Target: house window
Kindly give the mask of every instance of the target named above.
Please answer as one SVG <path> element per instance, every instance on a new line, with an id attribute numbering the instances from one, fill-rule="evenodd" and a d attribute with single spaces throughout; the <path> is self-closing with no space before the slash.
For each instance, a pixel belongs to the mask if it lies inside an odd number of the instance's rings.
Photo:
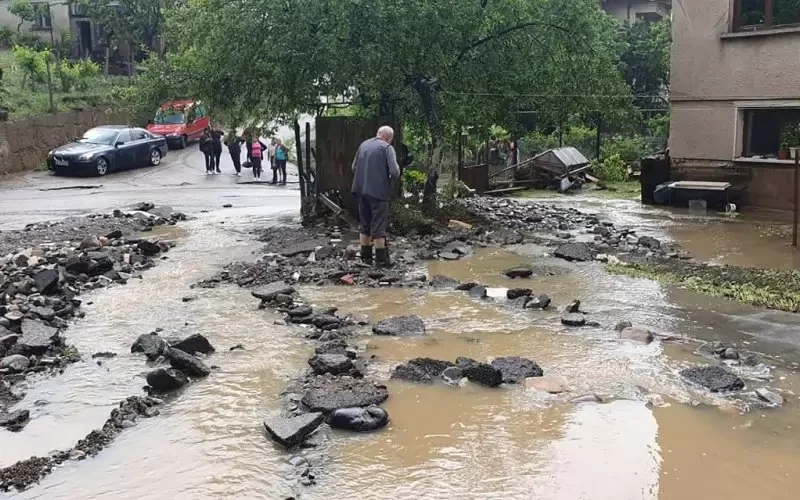
<path id="1" fill-rule="evenodd" d="M 40 2 L 32 4 L 36 10 L 36 15 L 33 21 L 33 28 L 39 30 L 47 30 L 51 29 L 51 24 L 50 9 L 47 3 Z"/>
<path id="2" fill-rule="evenodd" d="M 800 26 L 800 3 L 796 0 L 734 0 L 734 29 L 741 31 L 778 28 L 796 25 Z"/>
<path id="3" fill-rule="evenodd" d="M 73 17 L 88 17 L 88 9 L 87 5 L 82 4 L 78 3 L 69 3 L 70 15 Z"/>
<path id="4" fill-rule="evenodd" d="M 780 109 L 753 109 L 744 111 L 743 144 L 742 157 L 754 157 L 788 159 L 789 155 L 789 148 L 800 147 L 800 108 L 782 108 Z"/>

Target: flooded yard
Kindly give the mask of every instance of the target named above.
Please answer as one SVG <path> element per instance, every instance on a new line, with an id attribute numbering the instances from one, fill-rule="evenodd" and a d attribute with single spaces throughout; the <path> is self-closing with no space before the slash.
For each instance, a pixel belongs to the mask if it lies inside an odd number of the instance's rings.
<path id="1" fill-rule="evenodd" d="M 141 391 L 147 366 L 128 350 L 137 336 L 160 327 L 168 335 L 204 334 L 218 350 L 207 362 L 219 367 L 211 376 L 169 398 L 159 417 L 141 421 L 96 457 L 67 463 L 30 490 L 10 496 L 22 499 L 256 498 L 275 499 L 423 498 L 655 499 L 724 498 L 732 500 L 794 498 L 800 485 L 800 437 L 794 428 L 800 420 L 800 376 L 797 371 L 800 318 L 795 314 L 767 311 L 681 290 L 650 281 L 610 275 L 600 263 L 568 263 L 552 258 L 542 246 L 524 245 L 503 249 L 485 248 L 463 261 L 429 263 L 424 272 L 488 285 L 490 300 L 476 300 L 459 291 L 300 286 L 298 292 L 316 306 L 336 306 L 343 312 L 368 314 L 372 322 L 395 315 L 416 314 L 424 318 L 429 335 L 421 338 L 354 337 L 349 341 L 371 359 L 367 375 L 388 386 L 389 427 L 360 436 L 333 430 L 323 446 L 307 453 L 317 467 L 317 485 L 299 488 L 291 480 L 290 455 L 264 436 L 262 419 L 279 412 L 280 392 L 305 369 L 313 348 L 302 327 L 275 325 L 281 314 L 259 309 L 247 290 L 226 284 L 212 289 L 189 288 L 234 259 L 248 260 L 259 247 L 247 230 L 274 220 L 243 220 L 235 214 L 201 217 L 165 237 L 178 239 L 179 245 L 142 280 L 94 293 L 86 298 L 86 318 L 71 326 L 66 335 L 85 356 L 62 375 L 32 383 L 21 405 L 32 408 L 33 419 L 23 433 L 0 432 L 0 466 L 69 446 L 102 422 L 116 401 Z M 795 255 L 774 242 L 781 231 L 743 222 L 718 222 L 632 209 L 626 203 L 604 201 L 601 207 L 616 224 L 642 227 L 642 233 L 672 238 L 696 255 L 723 262 L 793 266 Z M 471 383 L 458 387 L 413 384 L 389 379 L 394 366 L 420 356 L 453 361 L 459 355 L 485 361 L 501 356 L 520 356 L 537 361 L 546 376 L 560 379 L 565 392 L 550 394 L 515 384 L 488 389 Z M 746 381 L 746 390 L 731 396 L 712 394 L 687 383 L 678 373 L 688 366 L 713 362 L 697 349 L 718 339 L 757 354 L 762 365 L 731 367 Z M 559 308 L 578 298 L 589 318 L 601 326 L 578 329 L 562 326 L 559 312 L 512 309 L 504 292 L 519 285 L 548 294 Z M 645 325 L 660 335 L 649 345 L 621 339 L 613 327 L 622 320 Z M 786 402 L 779 408 L 760 407 L 751 392 L 762 386 L 781 393 Z M 545 271 L 523 282 L 506 278 L 501 271 L 521 264 Z M 118 357 L 98 363 L 88 356 L 95 351 L 116 351 Z M 228 351 L 240 343 L 246 350 Z"/>

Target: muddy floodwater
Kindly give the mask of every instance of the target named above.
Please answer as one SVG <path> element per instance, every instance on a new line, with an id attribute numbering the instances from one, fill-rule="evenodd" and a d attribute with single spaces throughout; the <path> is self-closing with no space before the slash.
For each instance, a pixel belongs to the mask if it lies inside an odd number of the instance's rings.
<path id="1" fill-rule="evenodd" d="M 256 224 L 276 221 L 245 220 L 229 211 L 224 216 L 207 214 L 164 236 L 180 242 L 143 280 L 85 296 L 87 316 L 66 332 L 85 360 L 69 367 L 64 375 L 32 384 L 23 403 L 32 409 L 32 421 L 21 434 L 0 433 L 0 466 L 69 446 L 102 423 L 115 403 L 128 395 L 141 393 L 146 365 L 128 350 L 137 336 L 160 327 L 168 334 L 203 333 L 218 349 L 207 363 L 220 367 L 208 379 L 193 384 L 167 402 L 159 417 L 140 421 L 95 458 L 69 462 L 28 491 L 10 497 L 30 499 L 252 499 L 487 498 L 531 499 L 795 499 L 800 488 L 800 378 L 795 369 L 799 357 L 787 342 L 798 342 L 798 315 L 769 312 L 676 289 L 650 281 L 608 275 L 599 263 L 569 264 L 546 257 L 544 248 L 528 245 L 505 250 L 482 249 L 466 261 L 429 263 L 427 273 L 487 284 L 493 301 L 477 301 L 458 291 L 301 287 L 300 293 L 316 305 L 336 305 L 342 312 L 365 313 L 374 321 L 399 314 L 417 314 L 426 320 L 428 337 L 411 339 L 358 337 L 351 340 L 373 358 L 368 375 L 388 385 L 390 425 L 380 432 L 356 436 L 335 431 L 320 449 L 309 452 L 317 472 L 317 486 L 299 487 L 291 479 L 290 455 L 265 438 L 261 421 L 279 413 L 279 392 L 304 369 L 314 347 L 299 328 L 273 325 L 280 315 L 260 309 L 247 291 L 228 284 L 214 289 L 189 289 L 234 259 L 251 259 L 259 247 L 246 232 Z M 463 355 L 483 361 L 498 356 L 523 356 L 537 361 L 547 375 L 563 378 L 569 392 L 552 396 L 516 385 L 492 389 L 476 386 L 415 385 L 387 379 L 395 365 L 420 356 L 452 360 Z M 764 386 L 781 391 L 787 402 L 780 408 L 751 410 L 747 399 L 712 395 L 687 385 L 677 373 L 683 368 L 708 361 L 695 352 L 703 342 L 723 339 L 762 354 L 768 367 L 739 369 L 749 391 Z M 558 312 L 519 311 L 505 305 L 505 288 L 518 286 L 549 294 L 557 306 L 581 298 L 585 312 L 603 328 L 567 329 L 560 324 Z M 623 319 L 642 324 L 679 340 L 645 345 L 619 339 L 612 326 Z M 663 218 L 611 212 L 655 234 L 689 242 L 696 237 Z M 506 279 L 500 271 L 521 264 L 531 265 L 543 274 L 523 282 Z M 89 356 L 97 351 L 114 351 L 119 357 L 98 363 Z M 604 403 L 573 403 L 574 397 L 596 393 Z M 228 351 L 240 343 L 246 350 Z"/>

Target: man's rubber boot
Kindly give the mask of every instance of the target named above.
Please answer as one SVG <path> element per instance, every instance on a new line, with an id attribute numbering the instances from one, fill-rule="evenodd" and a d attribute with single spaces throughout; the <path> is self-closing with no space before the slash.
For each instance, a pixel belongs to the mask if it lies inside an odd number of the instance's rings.
<path id="1" fill-rule="evenodd" d="M 371 265 L 373 264 L 373 246 L 365 246 L 361 245 L 361 260 L 364 264 Z"/>
<path id="2" fill-rule="evenodd" d="M 387 248 L 375 248 L 375 263 L 378 268 L 387 268 L 391 267 L 391 262 L 389 258 L 389 253 Z"/>

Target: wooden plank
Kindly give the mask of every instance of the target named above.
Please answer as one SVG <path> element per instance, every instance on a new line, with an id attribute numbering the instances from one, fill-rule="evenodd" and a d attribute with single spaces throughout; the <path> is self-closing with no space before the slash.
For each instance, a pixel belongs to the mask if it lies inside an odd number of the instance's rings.
<path id="1" fill-rule="evenodd" d="M 498 194 L 507 192 L 511 192 L 529 189 L 525 186 L 518 186 L 520 187 L 515 187 L 498 189 L 489 191 L 486 191 L 482 194 L 487 195 Z"/>

